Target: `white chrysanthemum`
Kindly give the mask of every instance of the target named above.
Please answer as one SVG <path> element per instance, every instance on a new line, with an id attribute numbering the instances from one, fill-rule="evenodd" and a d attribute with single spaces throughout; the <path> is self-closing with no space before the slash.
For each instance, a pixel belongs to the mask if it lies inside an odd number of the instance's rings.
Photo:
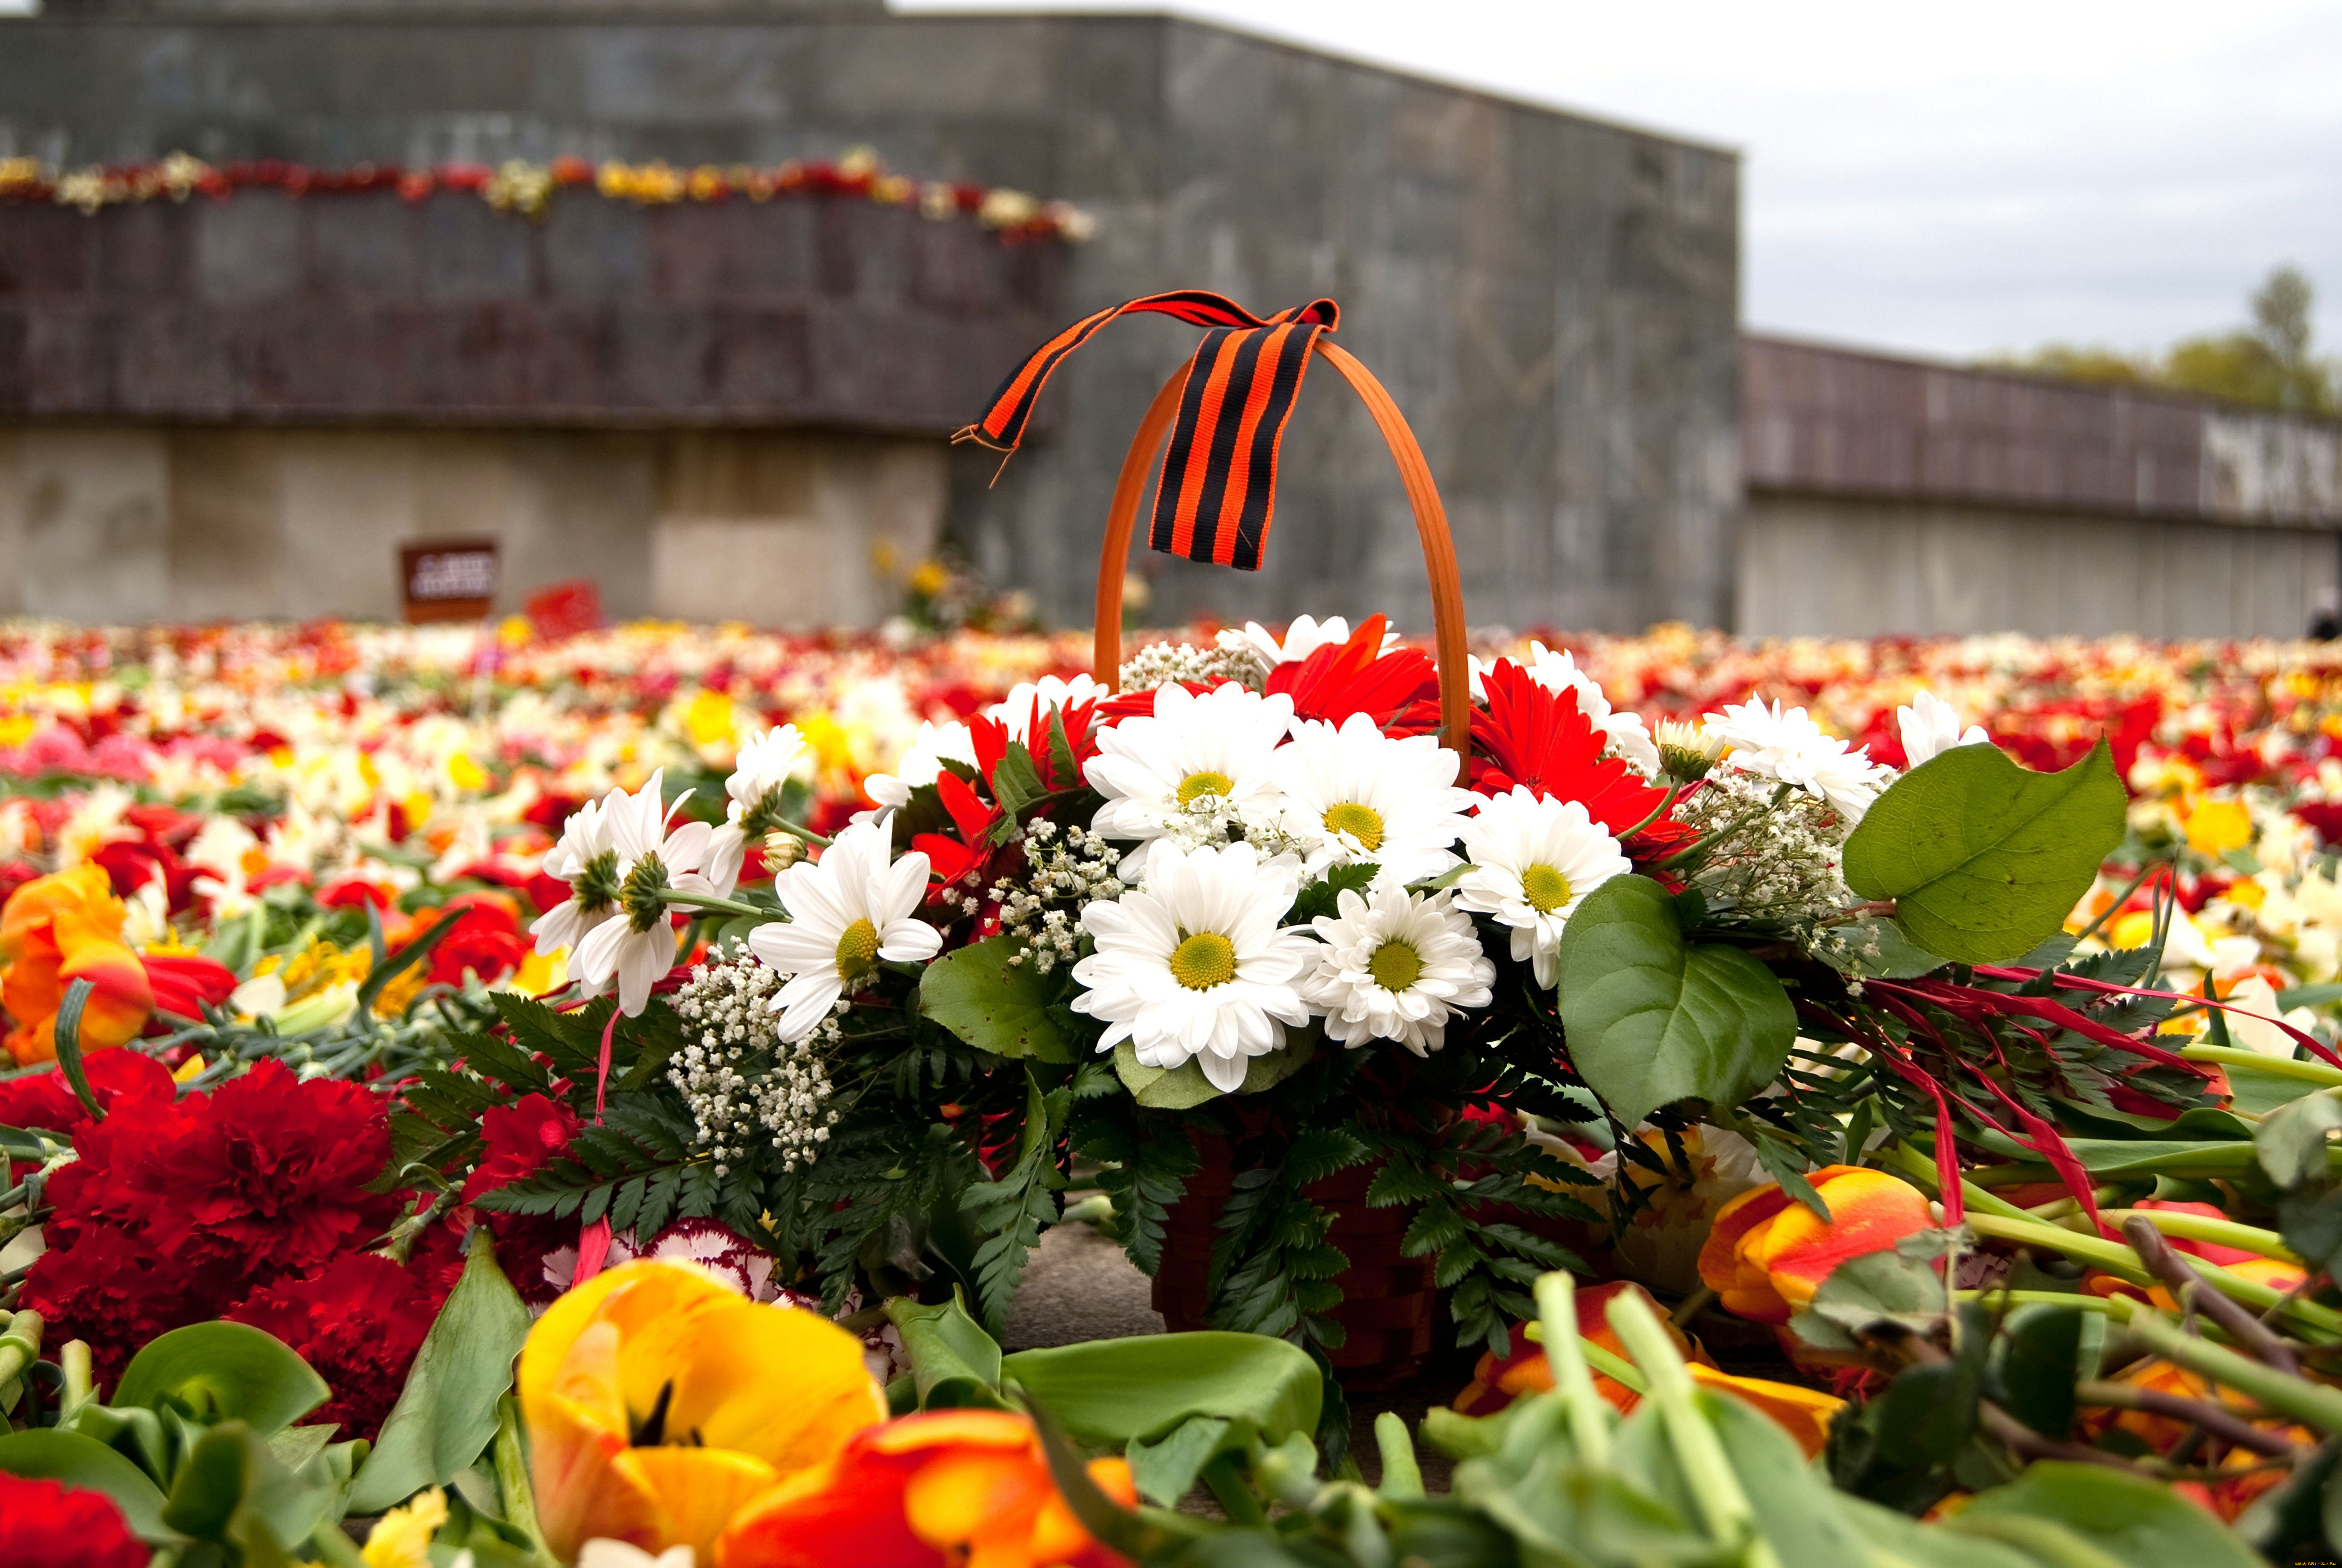
<path id="1" fill-rule="evenodd" d="M 1990 744 L 1989 736 L 1982 727 L 1969 724 L 1963 733 L 1958 710 L 1923 689 L 1916 694 L 1911 704 L 1896 709 L 1907 768 L 1916 768 L 1947 750 L 1964 745 Z"/>
<path id="2" fill-rule="evenodd" d="M 1317 947 L 1306 928 L 1278 926 L 1299 887 L 1301 868 L 1286 856 L 1263 863 L 1250 844 L 1183 850 L 1159 843 L 1147 856 L 1146 885 L 1111 903 L 1092 903 L 1081 914 L 1096 948 L 1072 971 L 1084 990 L 1072 1007 L 1106 1023 L 1101 1051 L 1129 1039 L 1140 1064 L 1170 1070 L 1196 1059 L 1209 1083 L 1225 1092 L 1242 1086 L 1247 1060 L 1282 1048 L 1286 1024 L 1305 1024 L 1311 1013 L 1296 988 Z"/>
<path id="3" fill-rule="evenodd" d="M 736 884 L 749 840 L 762 838 L 780 820 L 786 787 L 791 780 L 810 777 L 816 758 L 795 724 L 786 724 L 753 734 L 740 744 L 733 773 L 726 778 L 727 820 L 712 834 L 705 873 L 719 895 L 729 896 Z"/>
<path id="4" fill-rule="evenodd" d="M 841 831 L 817 861 L 793 865 L 776 878 L 775 892 L 791 919 L 758 926 L 748 934 L 748 947 L 759 960 L 790 979 L 770 1004 L 780 1018 L 776 1037 L 789 1044 L 804 1039 L 834 1010 L 839 1000 L 873 973 L 880 961 L 916 963 L 933 958 L 942 946 L 937 929 L 913 917 L 927 893 L 929 856 L 916 851 L 890 863 L 891 835 L 884 826 L 861 823 Z"/>
<path id="5" fill-rule="evenodd" d="M 1615 710 L 1598 684 L 1576 665 L 1574 657 L 1567 650 L 1555 651 L 1532 639 L 1528 659 L 1518 661 L 1532 681 L 1557 695 L 1566 690 L 1576 692 L 1578 707 L 1596 731 L 1606 736 L 1606 746 L 1647 775 L 1656 775 L 1661 765 L 1657 745 L 1640 714 Z M 1486 702 L 1485 677 L 1492 665 L 1474 657 L 1467 662 L 1474 700 Z"/>
<path id="6" fill-rule="evenodd" d="M 1460 863 L 1450 848 L 1462 834 L 1477 797 L 1454 784 L 1459 759 L 1433 735 L 1389 738 L 1366 715 L 1358 713 L 1336 724 L 1317 720 L 1295 723 L 1292 742 L 1274 752 L 1270 767 L 1281 794 L 1285 829 L 1302 848 L 1312 874 L 1334 864 L 1376 863 L 1388 880 L 1401 884 L 1436 876 Z"/>
<path id="7" fill-rule="evenodd" d="M 542 873 L 570 884 L 570 897 L 540 915 L 532 927 L 537 954 L 544 956 L 575 946 L 579 938 L 616 914 L 620 883 L 619 859 L 605 824 L 603 802 L 588 801 L 565 821 L 561 838 L 543 857 Z M 623 798 L 623 792 L 612 791 L 612 798 Z"/>
<path id="8" fill-rule="evenodd" d="M 946 760 L 960 762 L 972 768 L 977 765 L 971 733 L 966 724 L 954 719 L 941 725 L 922 720 L 916 738 L 897 764 L 894 774 L 872 774 L 866 778 L 863 784 L 868 797 L 881 806 L 898 808 L 907 804 L 913 789 L 936 783 Z"/>
<path id="9" fill-rule="evenodd" d="M 1706 725 L 1733 747 L 1729 757 L 1735 767 L 1792 785 L 1827 803 L 1852 821 L 1857 821 L 1893 776 L 1893 770 L 1870 761 L 1865 748 L 1850 748 L 1847 742 L 1826 734 L 1802 706 L 1783 711 L 1780 703 L 1752 702 L 1726 705 L 1722 713 L 1706 715 Z"/>
<path id="10" fill-rule="evenodd" d="M 1244 647 L 1271 671 L 1281 664 L 1301 662 L 1321 647 L 1346 643 L 1354 632 L 1345 616 L 1331 616 L 1320 623 L 1306 614 L 1290 623 L 1281 641 L 1259 623 L 1248 621 L 1242 634 Z M 1382 645 L 1386 651 L 1400 641 L 1397 632 L 1386 630 Z"/>
<path id="11" fill-rule="evenodd" d="M 1422 897 L 1387 882 L 1367 895 L 1344 889 L 1337 901 L 1337 914 L 1312 922 L 1325 945 L 1301 991 L 1306 1001 L 1325 1014 L 1327 1037 L 1356 1048 L 1376 1038 L 1393 1040 L 1419 1056 L 1443 1046 L 1445 1024 L 1452 1014 L 1490 1003 L 1495 972 L 1468 915 L 1453 907 L 1446 891 Z"/>
<path id="12" fill-rule="evenodd" d="M 1093 830 L 1113 839 L 1138 841 L 1142 845 L 1174 831 L 1197 800 L 1224 800 L 1243 826 L 1270 826 L 1280 814 L 1271 760 L 1295 716 L 1291 699 L 1284 694 L 1266 696 L 1231 683 L 1198 695 L 1173 684 L 1156 690 L 1154 714 L 1127 718 L 1098 734 L 1099 753 L 1085 764 L 1086 779 L 1106 798 L 1092 824 Z"/>
<path id="13" fill-rule="evenodd" d="M 677 942 L 662 894 L 667 889 L 710 894 L 715 889 L 702 872 L 713 831 L 706 823 L 687 822 L 669 832 L 667 825 L 673 812 L 661 799 L 662 773 L 656 773 L 638 793 L 614 791 L 603 802 L 601 826 L 616 858 L 618 917 L 598 922 L 576 943 L 569 967 L 593 994 L 616 979 L 621 1012 L 631 1018 L 643 1013 L 653 985 L 675 965 Z"/>
<path id="14" fill-rule="evenodd" d="M 1485 801 L 1464 834 L 1464 852 L 1474 867 L 1456 883 L 1456 903 L 1463 909 L 1487 914 L 1511 929 L 1511 957 L 1532 962 L 1537 984 L 1550 987 L 1557 981 L 1557 950 L 1566 922 L 1586 895 L 1611 877 L 1627 873 L 1631 866 L 1616 841 L 1594 824 L 1581 803 L 1537 796 L 1524 785 Z"/>

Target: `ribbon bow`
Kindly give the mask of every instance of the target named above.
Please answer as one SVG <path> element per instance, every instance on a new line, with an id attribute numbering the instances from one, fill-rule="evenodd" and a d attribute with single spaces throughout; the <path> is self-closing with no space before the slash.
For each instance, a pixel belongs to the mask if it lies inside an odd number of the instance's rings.
<path id="1" fill-rule="evenodd" d="M 1338 327 L 1338 305 L 1324 299 L 1262 319 L 1216 293 L 1183 290 L 1132 300 L 1075 322 L 1029 355 L 998 389 L 982 420 L 954 435 L 1012 454 L 1021 442 L 1041 388 L 1059 363 L 1108 323 L 1126 314 L 1161 314 L 1208 329 L 1188 364 L 1175 422 L 1158 476 L 1148 540 L 1154 549 L 1196 560 L 1256 571 L 1273 513 L 1275 479 L 1280 440 L 1318 335 Z"/>

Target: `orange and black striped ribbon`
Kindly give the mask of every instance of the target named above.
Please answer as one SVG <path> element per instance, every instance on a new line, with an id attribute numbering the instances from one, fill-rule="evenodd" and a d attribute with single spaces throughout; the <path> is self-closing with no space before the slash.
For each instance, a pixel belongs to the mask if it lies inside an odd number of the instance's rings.
<path id="1" fill-rule="evenodd" d="M 1076 322 L 1031 355 L 998 389 L 984 419 L 955 436 L 1013 453 L 1021 441 L 1040 390 L 1059 362 L 1114 318 L 1131 313 L 1163 314 L 1209 329 L 1191 360 L 1158 480 L 1150 533 L 1151 547 L 1195 560 L 1256 570 L 1272 515 L 1278 447 L 1317 335 L 1338 326 L 1338 306 L 1326 299 L 1262 319 L 1215 293 L 1179 290 L 1127 302 Z"/>

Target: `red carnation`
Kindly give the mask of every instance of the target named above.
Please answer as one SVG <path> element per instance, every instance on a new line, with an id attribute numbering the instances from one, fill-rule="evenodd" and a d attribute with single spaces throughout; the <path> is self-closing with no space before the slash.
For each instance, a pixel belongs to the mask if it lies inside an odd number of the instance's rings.
<path id="1" fill-rule="evenodd" d="M 0 1125 L 70 1134 L 89 1123 L 88 1112 L 59 1070 L 51 1068 L 0 1083 Z M 85 1059 L 85 1074 L 100 1107 L 110 1108 L 117 1098 L 168 1104 L 177 1093 L 168 1068 L 135 1049 L 117 1048 L 90 1053 Z"/>
<path id="2" fill-rule="evenodd" d="M 279 1063 L 265 1062 L 212 1094 L 174 1101 L 117 1094 L 105 1119 L 74 1132 L 78 1160 L 57 1172 L 48 1188 L 56 1210 L 45 1228 L 50 1250 L 35 1262 L 24 1287 L 25 1304 L 48 1315 L 61 1337 L 87 1338 L 108 1376 L 153 1333 L 215 1316 L 260 1286 L 310 1273 L 338 1254 L 370 1245 L 405 1206 L 406 1196 L 365 1191 L 388 1157 L 386 1108 L 363 1086 L 329 1081 L 300 1082 Z"/>
<path id="3" fill-rule="evenodd" d="M 120 1508 L 102 1492 L 66 1486 L 54 1480 L 23 1478 L 0 1472 L 0 1561 L 14 1568 L 145 1568 L 153 1553 L 133 1536 Z"/>
<path id="4" fill-rule="evenodd" d="M 225 1315 L 271 1333 L 299 1353 L 333 1390 L 332 1401 L 303 1419 L 311 1423 L 339 1423 L 341 1437 L 374 1439 L 405 1384 L 407 1372 L 435 1316 L 441 1300 L 415 1276 L 376 1253 L 352 1253 L 340 1255 L 308 1275 L 263 1287 Z"/>
<path id="5" fill-rule="evenodd" d="M 450 900 L 438 912 L 440 917 L 458 908 L 464 911 L 462 917 L 434 947 L 430 956 L 431 980 L 441 984 L 460 985 L 466 968 L 485 982 L 494 983 L 517 967 L 529 954 L 529 943 L 521 935 L 518 920 L 504 899 L 485 894 L 467 894 Z"/>
<path id="6" fill-rule="evenodd" d="M 465 1184 L 463 1197 L 468 1203 L 485 1193 L 533 1175 L 565 1150 L 582 1124 L 567 1106 L 534 1093 L 511 1105 L 493 1107 L 483 1114 L 480 1125 L 486 1150 Z M 481 1213 L 490 1228 L 507 1274 L 525 1299 L 535 1303 L 550 1301 L 560 1293 L 544 1278 L 541 1262 L 546 1253 L 577 1242 L 577 1220 L 485 1210 Z"/>

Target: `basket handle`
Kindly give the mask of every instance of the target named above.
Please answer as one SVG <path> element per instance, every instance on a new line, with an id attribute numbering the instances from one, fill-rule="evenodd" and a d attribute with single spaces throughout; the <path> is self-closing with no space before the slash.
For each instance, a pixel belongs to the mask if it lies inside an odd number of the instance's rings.
<path id="1" fill-rule="evenodd" d="M 1431 591 L 1443 743 L 1462 762 L 1469 756 L 1470 691 L 1466 620 L 1451 533 L 1430 472 L 1410 427 L 1380 382 L 1354 355 L 1319 336 L 1313 348 L 1357 393 L 1392 452 L 1416 520 Z M 1122 658 L 1120 628 L 1124 579 L 1137 512 L 1154 462 L 1176 416 L 1189 368 L 1184 365 L 1166 380 L 1144 415 L 1124 461 L 1112 498 L 1096 584 L 1094 677 L 1110 689 L 1116 684 Z"/>

